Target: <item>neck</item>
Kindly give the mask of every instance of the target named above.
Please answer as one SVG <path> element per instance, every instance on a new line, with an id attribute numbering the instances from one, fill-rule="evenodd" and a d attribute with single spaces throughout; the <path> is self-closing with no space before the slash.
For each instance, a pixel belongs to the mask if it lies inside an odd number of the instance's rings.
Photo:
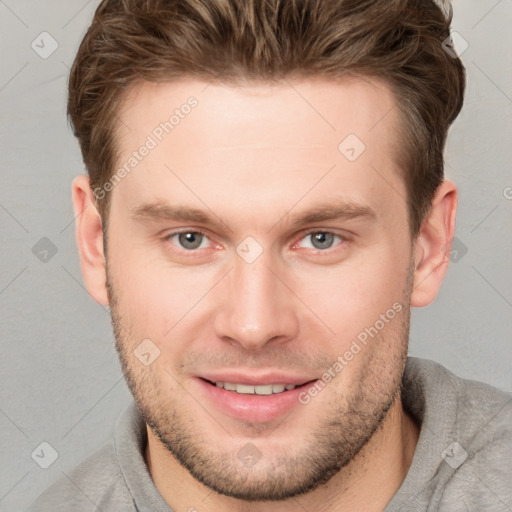
<path id="1" fill-rule="evenodd" d="M 296 511 L 299 503 L 299 508 L 324 512 L 364 510 L 368 512 L 382 511 L 400 487 L 411 464 L 418 439 L 420 427 L 416 423 L 403 409 L 399 394 L 381 425 L 355 458 L 328 482 L 317 489 L 299 497 L 277 502 L 246 502 L 217 494 L 193 478 L 167 450 L 149 428 L 145 457 L 148 468 L 155 485 L 165 501 L 175 510 L 194 510 L 193 506 L 199 510 L 203 509 L 224 512 L 283 512 Z"/>

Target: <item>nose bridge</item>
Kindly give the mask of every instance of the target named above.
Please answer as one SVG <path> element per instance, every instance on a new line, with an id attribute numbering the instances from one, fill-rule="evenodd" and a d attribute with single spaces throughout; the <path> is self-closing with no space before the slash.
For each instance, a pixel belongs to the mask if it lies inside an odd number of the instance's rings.
<path id="1" fill-rule="evenodd" d="M 215 326 L 217 335 L 221 338 L 234 340 L 249 350 L 257 350 L 270 341 L 279 339 L 283 340 L 293 338 L 298 333 L 298 323 L 293 301 L 290 292 L 276 276 L 277 272 L 270 253 L 264 252 L 254 261 L 250 262 L 237 254 L 233 262 L 234 266 L 226 289 L 221 292 L 227 294 L 221 302 L 221 310 L 217 311 L 217 318 Z"/>

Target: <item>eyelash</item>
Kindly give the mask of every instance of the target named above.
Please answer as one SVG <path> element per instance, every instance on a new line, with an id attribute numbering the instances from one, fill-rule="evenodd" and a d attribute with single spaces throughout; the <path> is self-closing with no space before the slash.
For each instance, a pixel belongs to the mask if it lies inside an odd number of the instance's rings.
<path id="1" fill-rule="evenodd" d="M 298 242 L 311 235 L 320 233 L 333 235 L 341 240 L 338 246 L 349 241 L 349 237 L 326 230 L 314 229 L 316 230 L 311 230 L 302 235 Z M 188 233 L 192 233 L 201 235 L 209 240 L 208 234 L 200 230 L 184 229 L 184 230 L 173 231 L 164 237 L 164 241 L 167 241 L 171 242 L 172 238 L 181 234 Z M 201 251 L 201 249 L 194 249 L 188 250 L 181 248 L 178 252 L 194 257 Z M 336 249 L 330 248 L 323 250 L 313 248 L 314 254 L 331 254 Z M 298 244 L 297 241 L 294 246 Z"/>

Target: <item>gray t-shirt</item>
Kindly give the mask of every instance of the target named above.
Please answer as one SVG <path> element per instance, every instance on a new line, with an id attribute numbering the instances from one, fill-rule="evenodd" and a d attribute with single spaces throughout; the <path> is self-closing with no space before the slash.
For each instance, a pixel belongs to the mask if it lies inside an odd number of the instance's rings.
<path id="1" fill-rule="evenodd" d="M 409 356 L 404 376 L 402 394 L 404 406 L 421 424 L 420 435 L 411 466 L 404 481 L 384 512 L 406 511 L 451 512 L 512 512 L 512 393 L 508 393 L 479 382 L 459 378 L 437 363 Z M 147 439 L 146 426 L 133 402 L 118 419 L 112 440 L 51 486 L 31 506 L 27 512 L 105 512 L 109 511 L 130 512 L 173 512 L 160 495 L 151 478 L 143 457 Z"/>

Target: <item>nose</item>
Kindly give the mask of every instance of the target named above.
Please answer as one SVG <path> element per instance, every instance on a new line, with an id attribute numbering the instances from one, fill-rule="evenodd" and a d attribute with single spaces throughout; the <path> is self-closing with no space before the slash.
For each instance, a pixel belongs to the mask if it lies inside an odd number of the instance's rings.
<path id="1" fill-rule="evenodd" d="M 254 262 L 248 263 L 236 255 L 234 262 L 234 269 L 228 274 L 226 282 L 217 291 L 218 302 L 214 327 L 216 335 L 227 342 L 237 343 L 249 351 L 258 351 L 271 342 L 274 344 L 294 339 L 299 331 L 299 323 L 297 305 L 300 303 L 275 265 L 272 265 L 271 258 L 266 256 L 265 252 Z"/>

